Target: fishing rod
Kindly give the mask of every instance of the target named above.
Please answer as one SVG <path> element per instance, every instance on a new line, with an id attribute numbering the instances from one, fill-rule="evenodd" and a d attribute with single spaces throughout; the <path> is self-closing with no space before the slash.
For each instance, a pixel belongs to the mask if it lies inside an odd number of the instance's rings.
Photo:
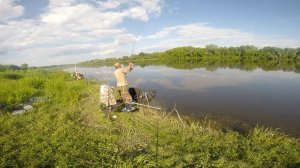
<path id="1" fill-rule="evenodd" d="M 133 102 L 131 103 L 136 105 L 145 107 L 157 110 L 161 110 L 161 108 L 152 106 L 139 103 Z"/>
<path id="2" fill-rule="evenodd" d="M 137 36 L 136 36 L 134 41 L 133 44 L 130 57 L 129 56 L 129 60 L 128 64 L 129 64 L 133 62 L 132 59 L 133 54 L 135 47 L 137 39 L 139 35 L 138 33 Z M 132 67 L 131 68 L 132 70 Z"/>
<path id="3" fill-rule="evenodd" d="M 135 38 L 132 49 L 131 54 L 132 57 L 133 53 L 137 39 L 139 35 L 139 33 Z"/>

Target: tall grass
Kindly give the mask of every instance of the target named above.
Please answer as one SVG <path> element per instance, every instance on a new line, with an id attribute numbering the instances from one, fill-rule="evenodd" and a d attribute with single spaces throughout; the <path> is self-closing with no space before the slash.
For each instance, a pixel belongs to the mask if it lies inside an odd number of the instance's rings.
<path id="1" fill-rule="evenodd" d="M 1 72 L 0 75 L 0 102 L 1 106 L 7 110 L 12 110 L 14 106 L 15 106 L 30 100 L 31 97 L 44 95 L 42 90 L 47 79 L 43 77 L 42 78 L 43 73 L 32 72 L 26 71 L 8 71 L 6 72 Z"/>
<path id="2" fill-rule="evenodd" d="M 3 108 L 0 117 L 0 167 L 300 167 L 300 146 L 299 139 L 289 137 L 283 134 L 270 129 L 255 128 L 246 136 L 233 131 L 223 132 L 215 129 L 205 122 L 185 122 L 185 127 L 174 117 L 163 118 L 164 113 L 143 109 L 134 113 L 113 113 L 119 117 L 114 121 L 99 111 L 98 96 L 99 83 L 95 81 L 73 81 L 66 73 L 59 71 L 34 71 L 6 72 L 0 73 L 1 88 L 5 88 L 0 91 L 1 104 L 5 102 L 5 106 L 12 107 L 16 104 L 24 102 L 36 95 L 48 97 L 47 101 L 36 104 L 34 110 L 26 112 L 22 115 L 12 116 L 9 112 L 10 108 Z"/>

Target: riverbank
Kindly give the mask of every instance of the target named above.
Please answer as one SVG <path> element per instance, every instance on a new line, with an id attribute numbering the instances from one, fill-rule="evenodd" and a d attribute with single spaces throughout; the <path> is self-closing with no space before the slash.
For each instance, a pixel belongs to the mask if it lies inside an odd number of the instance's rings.
<path id="1" fill-rule="evenodd" d="M 29 70 L 25 71 L 0 72 L 1 88 L 0 95 L 1 111 L 0 120 L 1 124 L 0 129 L 0 142 L 1 154 L 0 167 L 122 167 L 247 167 L 300 167 L 300 144 L 299 139 L 289 137 L 272 129 L 255 128 L 245 136 L 233 131 L 223 132 L 211 126 L 210 122 L 206 121 L 192 122 L 188 120 L 184 120 L 184 126 L 174 117 L 163 118 L 164 113 L 143 109 L 134 113 L 114 113 L 118 119 L 109 118 L 100 111 L 98 93 L 99 85 L 97 81 L 84 80 L 78 81 L 72 80 L 69 74 L 59 71 Z M 16 105 L 27 101 L 36 96 L 46 97 L 47 101 L 40 102 L 33 104 L 34 109 L 19 115 L 14 116 L 9 113 Z"/>

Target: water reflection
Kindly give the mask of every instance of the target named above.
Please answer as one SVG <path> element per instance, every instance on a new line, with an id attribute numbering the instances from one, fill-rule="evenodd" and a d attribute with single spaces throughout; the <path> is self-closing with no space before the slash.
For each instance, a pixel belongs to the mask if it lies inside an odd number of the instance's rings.
<path id="1" fill-rule="evenodd" d="M 260 125 L 270 127 L 279 128 L 288 133 L 298 136 L 300 135 L 300 105 L 299 101 L 300 93 L 300 75 L 292 72 L 274 71 L 266 72 L 260 69 L 249 71 L 244 71 L 236 69 L 220 68 L 214 71 L 208 71 L 203 68 L 188 70 L 182 70 L 170 68 L 163 66 L 148 66 L 144 68 L 136 67 L 127 77 L 130 86 L 145 89 L 154 89 L 159 91 L 156 99 L 162 106 L 166 107 L 173 106 L 175 102 L 179 110 L 184 113 L 194 117 L 201 117 L 205 115 L 209 115 L 220 119 L 226 121 L 230 120 L 240 122 L 250 126 Z M 114 67 L 100 67 L 98 68 L 78 68 L 79 71 L 84 73 L 88 77 L 96 78 L 110 85 L 116 85 L 113 73 Z"/>

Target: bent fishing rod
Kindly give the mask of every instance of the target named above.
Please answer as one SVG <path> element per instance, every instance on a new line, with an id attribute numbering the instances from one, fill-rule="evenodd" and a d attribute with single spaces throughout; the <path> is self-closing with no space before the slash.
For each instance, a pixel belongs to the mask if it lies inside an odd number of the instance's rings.
<path id="1" fill-rule="evenodd" d="M 127 63 L 132 63 L 133 62 L 132 59 L 133 54 L 135 47 L 137 39 L 139 35 L 138 33 L 137 36 L 136 36 L 134 41 L 133 44 L 130 57 L 129 58 L 129 62 Z"/>

